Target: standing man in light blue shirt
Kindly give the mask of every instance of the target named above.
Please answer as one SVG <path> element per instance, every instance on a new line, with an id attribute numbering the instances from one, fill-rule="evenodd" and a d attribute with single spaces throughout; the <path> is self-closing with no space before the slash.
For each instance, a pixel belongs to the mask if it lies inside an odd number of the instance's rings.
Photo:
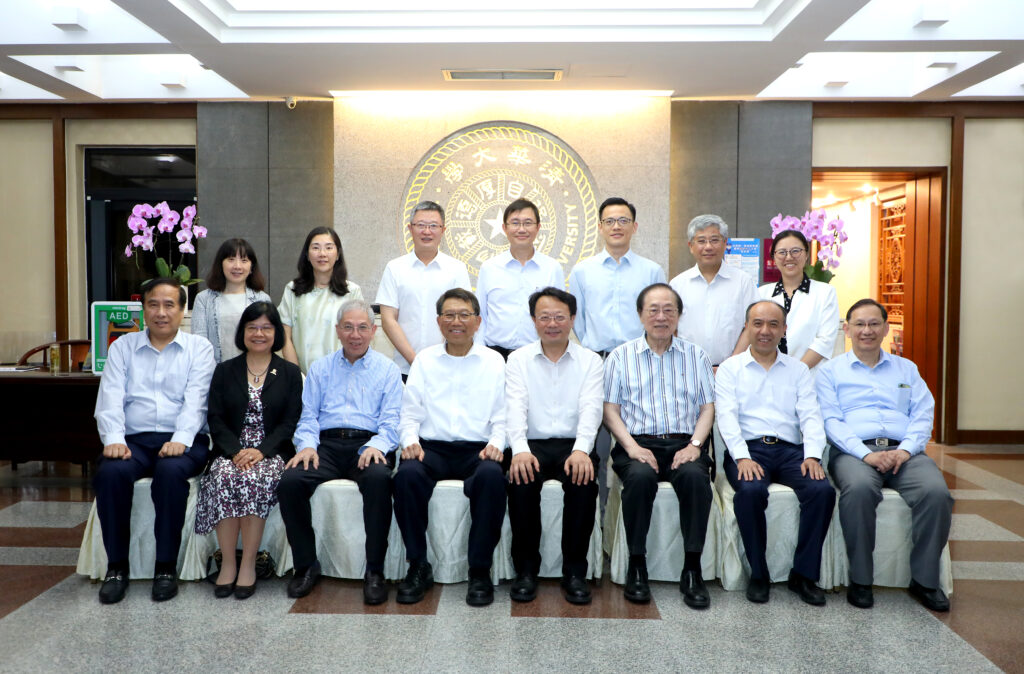
<path id="1" fill-rule="evenodd" d="M 392 515 L 392 487 L 391 476 L 398 439 L 397 431 L 402 395 L 401 375 L 397 365 L 369 347 L 376 330 L 372 308 L 365 300 L 348 300 L 339 307 L 336 330 L 342 349 L 314 361 L 307 374 L 303 392 L 303 408 L 294 438 L 297 454 L 287 464 L 277 489 L 287 535 L 294 557 L 294 573 L 286 592 L 295 599 L 309 594 L 319 577 L 321 568 L 316 556 L 316 542 L 311 520 L 310 499 L 319 485 L 329 480 L 345 478 L 356 481 L 363 499 L 366 565 L 364 580 L 364 603 L 374 605 L 385 602 L 388 595 L 383 572 Z"/>
<path id="2" fill-rule="evenodd" d="M 539 209 L 534 203 L 526 199 L 517 199 L 506 207 L 503 217 L 503 230 L 509 241 L 510 249 L 486 261 L 481 266 L 476 293 L 481 305 L 481 333 L 484 344 L 498 351 L 506 360 L 512 351 L 535 341 L 537 333 L 529 311 L 528 303 L 530 295 L 546 287 L 564 288 L 565 278 L 561 265 L 554 259 L 535 249 L 534 244 L 541 229 Z"/>
<path id="3" fill-rule="evenodd" d="M 832 446 L 828 469 L 840 490 L 839 511 L 850 564 L 848 602 L 860 608 L 872 607 L 873 557 L 877 508 L 883 486 L 896 489 L 912 510 L 911 594 L 932 611 L 949 611 L 949 601 L 940 587 L 940 555 L 947 542 L 950 528 L 953 500 L 939 468 L 924 452 L 931 434 L 935 401 L 913 362 L 886 352 L 880 346 L 888 333 L 887 310 L 873 299 L 862 299 L 849 308 L 844 329 L 852 344 L 852 351 L 821 364 L 816 384 L 827 436 Z"/>
<path id="4" fill-rule="evenodd" d="M 121 336 L 111 346 L 100 384 L 95 411 L 99 434 L 105 447 L 94 480 L 99 519 L 109 566 L 98 596 L 102 603 L 116 603 L 122 600 L 128 588 L 130 523 L 135 480 L 148 476 L 153 478 L 151 489 L 155 512 L 156 557 L 152 597 L 156 602 L 171 599 L 177 594 L 176 571 L 190 478 L 200 473 L 206 464 L 210 438 L 205 433 L 208 393 L 215 364 L 212 345 L 205 338 L 179 331 L 186 303 L 185 289 L 174 279 L 160 278 L 150 281 L 143 290 L 143 307 L 146 330 Z"/>
<path id="5" fill-rule="evenodd" d="M 633 252 L 630 248 L 631 239 L 638 229 L 635 206 L 619 196 L 605 199 L 599 210 L 599 232 L 605 243 L 604 251 L 577 264 L 569 276 L 569 291 L 577 298 L 578 310 L 575 326 L 577 337 L 584 346 L 604 356 L 621 344 L 643 335 L 644 331 L 635 308 L 636 299 L 640 291 L 652 284 L 666 282 L 665 272 L 658 264 Z"/>

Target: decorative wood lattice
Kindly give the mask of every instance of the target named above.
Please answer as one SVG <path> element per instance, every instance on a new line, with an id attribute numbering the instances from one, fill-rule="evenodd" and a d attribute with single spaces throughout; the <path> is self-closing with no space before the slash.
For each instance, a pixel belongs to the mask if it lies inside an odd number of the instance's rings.
<path id="1" fill-rule="evenodd" d="M 884 202 L 880 206 L 879 285 L 879 300 L 889 313 L 889 322 L 892 328 L 893 341 L 891 348 L 894 354 L 901 355 L 905 310 L 905 251 L 907 223 L 905 219 L 906 213 L 906 198 L 901 198 Z"/>

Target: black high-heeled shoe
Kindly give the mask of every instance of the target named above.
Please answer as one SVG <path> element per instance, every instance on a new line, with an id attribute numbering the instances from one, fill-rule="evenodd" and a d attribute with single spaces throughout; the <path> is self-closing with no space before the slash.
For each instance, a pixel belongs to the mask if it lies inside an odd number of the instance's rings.
<path id="1" fill-rule="evenodd" d="M 256 587 L 255 581 L 253 584 L 246 586 L 236 585 L 234 589 L 234 595 L 236 599 L 241 600 L 247 599 L 254 594 Z"/>
<path id="2" fill-rule="evenodd" d="M 224 584 L 215 584 L 214 591 L 214 596 L 217 598 L 226 598 L 230 596 L 234 593 L 236 585 L 234 581 L 230 583 Z"/>

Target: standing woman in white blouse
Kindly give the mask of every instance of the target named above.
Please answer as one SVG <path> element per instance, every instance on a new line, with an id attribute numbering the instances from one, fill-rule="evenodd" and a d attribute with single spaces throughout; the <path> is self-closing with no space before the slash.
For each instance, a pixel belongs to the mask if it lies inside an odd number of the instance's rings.
<path id="1" fill-rule="evenodd" d="M 205 337 L 213 344 L 216 363 L 233 358 L 241 353 L 235 344 L 235 334 L 239 319 L 245 308 L 258 301 L 270 302 L 272 298 L 264 291 L 265 283 L 252 245 L 244 239 L 234 238 L 225 241 L 217 251 L 213 263 L 205 280 L 207 288 L 196 296 L 192 312 L 191 333 Z"/>
<path id="2" fill-rule="evenodd" d="M 810 252 L 808 241 L 800 231 L 788 230 L 779 233 L 773 240 L 770 252 L 782 276 L 779 282 L 762 285 L 757 289 L 761 298 L 773 300 L 787 310 L 786 333 L 779 346 L 780 351 L 805 363 L 812 371 L 823 360 L 829 359 L 833 354 L 839 327 L 839 314 L 836 290 L 828 284 L 809 279 L 804 271 Z"/>
<path id="3" fill-rule="evenodd" d="M 347 279 L 347 269 L 339 236 L 331 227 L 316 227 L 308 234 L 297 264 L 299 275 L 285 287 L 279 310 L 285 333 L 285 343 L 281 353 L 285 359 L 298 365 L 304 375 L 315 360 L 342 348 L 335 329 L 338 308 L 348 299 L 363 299 L 360 287 Z"/>

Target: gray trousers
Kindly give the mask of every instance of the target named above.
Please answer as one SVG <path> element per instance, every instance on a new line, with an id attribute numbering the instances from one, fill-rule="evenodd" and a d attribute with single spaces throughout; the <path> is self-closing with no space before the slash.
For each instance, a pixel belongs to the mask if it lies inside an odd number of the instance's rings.
<path id="1" fill-rule="evenodd" d="M 830 447 L 829 473 L 840 490 L 839 511 L 850 566 L 849 581 L 864 585 L 873 584 L 873 556 L 876 532 L 876 507 L 882 499 L 881 488 L 886 487 L 896 489 L 912 510 L 912 547 L 910 561 L 912 578 L 927 588 L 939 588 L 940 556 L 949 536 L 953 501 L 941 472 L 931 458 L 922 453 L 913 456 L 903 464 L 895 475 L 890 471 L 883 474 L 863 461 L 836 448 Z"/>

